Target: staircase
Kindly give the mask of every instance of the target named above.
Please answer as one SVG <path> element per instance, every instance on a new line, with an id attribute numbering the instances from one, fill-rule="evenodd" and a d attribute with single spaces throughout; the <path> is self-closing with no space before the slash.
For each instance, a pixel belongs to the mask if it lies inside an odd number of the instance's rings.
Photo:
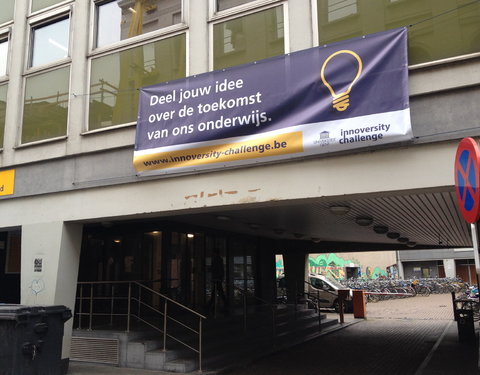
<path id="1" fill-rule="evenodd" d="M 275 324 L 272 324 L 272 311 L 264 307 L 258 307 L 247 315 L 249 318 L 246 322 L 243 315 L 232 313 L 228 316 L 219 316 L 207 319 L 203 328 L 202 351 L 202 371 L 215 372 L 248 363 L 255 359 L 314 338 L 338 326 L 338 321 L 334 319 L 327 319 L 324 314 L 320 315 L 313 310 L 301 305 L 277 305 L 275 313 Z M 75 337 L 79 342 L 87 334 L 90 338 L 95 337 L 100 340 L 115 337 L 118 341 L 118 363 L 110 363 L 121 367 L 140 368 L 162 371 L 187 373 L 198 370 L 199 366 L 198 357 L 193 351 L 178 343 L 177 339 L 195 348 L 199 345 L 192 336 L 187 334 L 183 335 L 180 331 L 175 333 L 175 339 L 167 338 L 167 350 L 163 351 L 163 339 L 161 334 L 152 335 L 153 329 L 127 333 L 119 332 L 74 330 L 74 339 L 72 343 L 72 353 L 71 360 L 83 360 L 96 361 L 87 353 L 82 353 L 75 349 Z M 90 344 L 85 346 L 88 349 L 96 346 Z M 319 327 L 319 317 L 322 322 Z"/>

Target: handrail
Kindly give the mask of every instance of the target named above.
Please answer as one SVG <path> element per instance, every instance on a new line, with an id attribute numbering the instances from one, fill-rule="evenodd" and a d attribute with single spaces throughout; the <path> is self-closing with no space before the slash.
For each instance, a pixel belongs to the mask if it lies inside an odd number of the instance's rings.
<path id="1" fill-rule="evenodd" d="M 272 336 L 273 340 L 275 340 L 276 334 L 276 309 L 272 303 L 268 301 L 254 295 L 255 294 L 250 294 L 250 296 L 266 305 L 271 309 L 272 315 Z M 247 291 L 244 289 L 233 285 L 233 288 L 241 293 L 243 297 L 243 310 L 244 326 L 244 330 L 248 329 L 247 328 L 247 300 L 246 302 L 247 295 Z"/>
<path id="2" fill-rule="evenodd" d="M 80 288 L 79 294 L 76 298 L 78 305 L 78 310 L 75 314 L 78 318 L 79 329 L 81 329 L 83 316 L 88 316 L 89 324 L 89 330 L 93 329 L 93 316 L 110 316 L 110 325 L 113 325 L 113 317 L 119 317 L 127 317 L 126 332 L 130 332 L 130 322 L 133 317 L 163 334 L 163 350 L 167 350 L 167 337 L 198 353 L 199 372 L 202 372 L 202 362 L 203 354 L 202 341 L 203 335 L 202 320 L 207 319 L 204 315 L 143 284 L 153 280 L 146 280 L 144 281 L 103 281 L 81 282 L 77 283 Z M 168 322 L 173 322 L 193 333 L 198 336 L 198 341 L 197 348 L 181 339 L 168 331 Z M 198 320 L 198 328 L 194 328 L 183 322 L 168 315 L 168 305 L 175 306 Z M 155 313 L 163 320 L 161 328 L 146 319 L 149 317 L 142 316 L 142 307 L 148 308 L 151 313 Z M 142 291 L 150 293 L 150 298 L 157 298 L 163 300 L 163 311 L 142 299 Z M 110 301 L 109 308 L 110 312 L 99 312 L 93 309 L 95 301 Z M 97 285 L 111 285 L 111 290 L 103 290 L 106 295 L 94 296 L 94 288 Z M 119 285 L 129 286 L 127 294 L 117 295 L 115 293 Z M 119 307 L 114 303 L 117 301 L 126 301 L 127 305 L 127 312 L 118 311 Z M 132 302 L 137 303 L 138 307 L 137 313 L 133 313 Z M 88 304 L 88 312 L 84 312 L 83 305 L 86 300 Z M 85 286 L 89 287 L 89 295 L 85 296 L 84 289 Z M 134 288 L 137 288 L 137 294 L 134 293 Z"/>
<path id="3" fill-rule="evenodd" d="M 206 319 L 207 317 L 203 315 L 192 309 L 191 309 L 184 305 L 174 300 L 169 297 L 162 294 L 136 281 L 133 281 L 132 283 L 141 287 L 149 291 L 158 296 L 163 298 L 168 301 L 196 315 L 201 318 Z"/>
<path id="4" fill-rule="evenodd" d="M 322 329 L 321 319 L 320 308 L 320 294 L 319 296 L 320 290 L 317 290 L 317 296 L 315 296 L 307 291 L 308 292 L 304 292 L 310 299 L 313 295 L 313 298 L 316 298 L 315 305 L 318 316 L 319 331 L 323 330 Z M 309 282 L 305 280 L 304 281 L 304 285 L 307 284 L 307 285 L 317 289 L 314 285 Z M 334 294 L 332 292 L 324 290 L 325 291 L 329 293 Z"/>

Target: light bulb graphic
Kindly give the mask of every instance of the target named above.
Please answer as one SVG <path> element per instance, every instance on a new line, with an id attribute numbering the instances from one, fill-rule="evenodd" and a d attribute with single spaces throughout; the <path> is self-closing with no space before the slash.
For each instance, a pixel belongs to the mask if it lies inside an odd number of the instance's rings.
<path id="1" fill-rule="evenodd" d="M 350 50 L 340 50 L 330 55 L 325 61 L 322 66 L 320 74 L 322 81 L 329 90 L 332 97 L 332 107 L 339 111 L 345 111 L 348 107 L 350 103 L 349 100 L 349 95 L 353 86 L 360 76 L 362 71 L 363 64 L 361 59 L 359 55 L 354 52 Z M 358 64 L 357 72 L 355 78 L 351 81 L 349 85 L 341 87 L 337 94 L 325 77 L 325 70 L 328 63 L 336 56 L 340 55 L 342 54 L 348 54 L 354 57 Z"/>

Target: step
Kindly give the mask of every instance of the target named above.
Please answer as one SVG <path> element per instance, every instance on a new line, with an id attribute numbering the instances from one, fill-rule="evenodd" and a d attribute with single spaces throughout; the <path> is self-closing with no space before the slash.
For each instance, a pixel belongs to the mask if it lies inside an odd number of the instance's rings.
<path id="1" fill-rule="evenodd" d="M 182 373 L 186 373 L 191 372 L 199 368 L 198 367 L 197 361 L 196 361 L 192 359 L 176 359 L 174 360 L 168 361 L 164 364 L 163 371 L 172 372 Z"/>
<path id="2" fill-rule="evenodd" d="M 171 361 L 181 358 L 186 357 L 188 358 L 185 351 L 181 349 L 177 350 L 163 350 L 163 348 L 157 348 L 159 349 L 150 350 L 145 353 L 145 364 L 143 368 L 153 370 L 161 370 L 165 368 L 165 363 Z"/>
<path id="3" fill-rule="evenodd" d="M 127 367 L 136 368 L 145 368 L 145 353 L 149 351 L 157 348 L 161 346 L 161 340 L 145 339 L 147 340 L 136 341 L 132 341 L 128 343 L 127 348 Z"/>

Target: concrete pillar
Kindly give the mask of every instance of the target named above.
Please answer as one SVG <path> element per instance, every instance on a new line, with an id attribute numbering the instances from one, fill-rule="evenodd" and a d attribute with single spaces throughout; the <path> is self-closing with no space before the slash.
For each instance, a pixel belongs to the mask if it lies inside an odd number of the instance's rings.
<path id="1" fill-rule="evenodd" d="M 397 262 L 398 274 L 398 278 L 401 279 L 405 279 L 403 263 L 399 260 Z M 398 255 L 397 258 L 398 260 Z"/>
<path id="2" fill-rule="evenodd" d="M 312 17 L 312 10 L 313 12 L 312 2 L 309 3 L 304 0 L 295 0 L 288 3 L 288 17 L 285 18 L 285 22 L 290 24 L 288 26 L 289 33 L 285 36 L 288 40 L 287 45 L 290 49 L 285 52 L 293 52 L 313 47 L 314 43 L 318 43 L 318 37 L 316 17 Z"/>
<path id="3" fill-rule="evenodd" d="M 71 309 L 73 314 L 75 302 L 82 234 L 82 225 L 59 222 L 31 224 L 22 226 L 22 241 L 21 292 L 21 303 L 25 305 L 64 305 Z M 73 318 L 65 323 L 64 338 L 62 352 L 62 358 L 69 358 L 73 322 Z"/>
<path id="4" fill-rule="evenodd" d="M 443 262 L 445 272 L 445 276 L 450 278 L 454 278 L 457 276 L 456 271 L 456 267 L 455 260 L 453 259 L 444 259 Z"/>
<path id="5" fill-rule="evenodd" d="M 289 253 L 288 251 L 283 254 L 284 263 L 285 277 L 287 285 L 287 295 L 288 303 L 293 303 L 295 299 L 296 293 L 304 291 L 304 282 L 306 279 L 306 272 L 307 268 L 306 264 L 308 255 L 303 253 L 291 251 Z"/>
<path id="6" fill-rule="evenodd" d="M 261 275 L 260 284 L 260 297 L 268 301 L 272 301 L 272 303 L 275 303 L 276 289 L 276 272 L 275 253 L 273 249 L 267 243 L 262 241 L 260 249 L 257 260 L 257 266 L 259 270 L 259 274 Z"/>
<path id="7" fill-rule="evenodd" d="M 189 33 L 187 50 L 189 54 L 187 72 L 187 76 L 203 73 L 209 70 L 209 60 L 208 49 L 204 47 L 209 45 L 209 31 L 208 14 L 207 1 L 190 0 L 185 3 L 186 7 L 185 17 L 187 18 L 186 22 L 189 26 Z"/>

